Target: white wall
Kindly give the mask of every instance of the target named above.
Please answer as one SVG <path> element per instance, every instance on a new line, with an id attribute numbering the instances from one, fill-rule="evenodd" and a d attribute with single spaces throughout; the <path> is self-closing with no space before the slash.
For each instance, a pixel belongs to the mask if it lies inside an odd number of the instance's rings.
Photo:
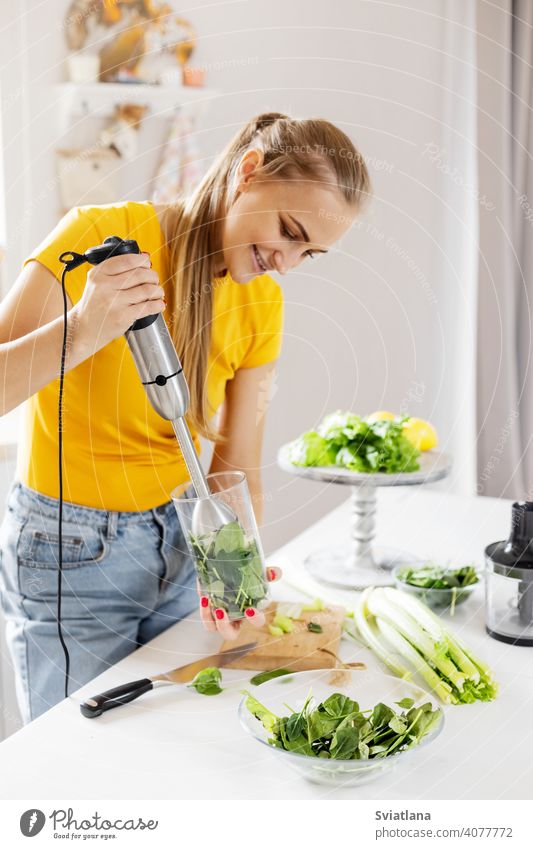
<path id="1" fill-rule="evenodd" d="M 404 409 L 435 421 L 444 445 L 457 459 L 453 488 L 467 492 L 473 489 L 472 295 L 474 281 L 467 248 L 476 204 L 466 183 L 474 179 L 474 103 L 472 96 L 474 65 L 463 62 L 462 55 L 472 57 L 472 7 L 454 2 L 362 2 L 342 0 L 330 4 L 273 0 L 267 6 L 254 0 L 245 4 L 217 3 L 190 13 L 202 34 L 197 62 L 224 61 L 228 67 L 212 81 L 227 93 L 214 102 L 201 137 L 205 150 L 213 155 L 242 122 L 261 110 L 279 110 L 302 116 L 318 115 L 336 122 L 351 135 L 367 158 L 375 189 L 374 203 L 363 221 L 329 255 L 296 271 L 282 281 L 287 306 L 284 348 L 265 446 L 266 524 L 263 534 L 267 548 L 273 549 L 347 496 L 341 488 L 292 479 L 275 467 L 277 447 L 316 423 L 325 412 L 339 407 L 367 413 L 375 409 Z"/>

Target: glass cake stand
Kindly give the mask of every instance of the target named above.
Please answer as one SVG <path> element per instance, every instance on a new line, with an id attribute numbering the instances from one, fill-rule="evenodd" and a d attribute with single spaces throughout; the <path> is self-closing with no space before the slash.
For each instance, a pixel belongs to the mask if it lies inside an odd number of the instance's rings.
<path id="1" fill-rule="evenodd" d="M 285 445 L 279 450 L 277 460 L 280 468 L 293 475 L 315 481 L 339 484 L 351 487 L 351 538 L 349 544 L 342 546 L 334 546 L 313 552 L 304 560 L 304 565 L 313 578 L 322 583 L 339 588 L 360 590 L 368 586 L 393 585 L 391 569 L 399 563 L 418 558 L 405 552 L 387 548 L 373 548 L 375 532 L 378 487 L 420 485 L 435 482 L 447 476 L 451 468 L 451 457 L 436 450 L 421 453 L 419 460 L 420 469 L 416 472 L 392 474 L 380 473 L 364 474 L 337 467 L 301 467 L 293 465 L 289 460 L 289 445 Z"/>

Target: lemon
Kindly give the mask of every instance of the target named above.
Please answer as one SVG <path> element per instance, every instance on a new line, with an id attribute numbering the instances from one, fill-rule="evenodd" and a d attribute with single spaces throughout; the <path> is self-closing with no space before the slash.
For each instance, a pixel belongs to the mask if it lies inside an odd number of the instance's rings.
<path id="1" fill-rule="evenodd" d="M 428 451 L 436 447 L 438 443 L 438 437 L 435 428 L 427 421 L 417 418 L 410 418 L 403 424 L 403 433 L 416 448 L 421 451 Z"/>
<path id="2" fill-rule="evenodd" d="M 366 422 L 371 423 L 383 420 L 392 420 L 396 417 L 394 414 L 388 411 L 377 411 L 366 417 Z"/>

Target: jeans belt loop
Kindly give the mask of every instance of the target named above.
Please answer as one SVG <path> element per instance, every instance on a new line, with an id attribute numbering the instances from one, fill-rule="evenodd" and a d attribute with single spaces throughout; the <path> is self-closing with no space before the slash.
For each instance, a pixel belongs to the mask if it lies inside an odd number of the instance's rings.
<path id="1" fill-rule="evenodd" d="M 109 511 L 107 519 L 107 529 L 106 533 L 107 539 L 113 539 L 117 537 L 118 518 L 119 514 L 115 511 Z"/>

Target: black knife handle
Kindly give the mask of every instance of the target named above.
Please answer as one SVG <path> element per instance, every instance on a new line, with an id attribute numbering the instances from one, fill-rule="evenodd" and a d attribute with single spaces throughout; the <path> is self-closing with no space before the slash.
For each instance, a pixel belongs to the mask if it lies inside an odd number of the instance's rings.
<path id="1" fill-rule="evenodd" d="M 134 700 L 143 694 L 153 689 L 153 680 L 146 678 L 121 685 L 104 692 L 85 701 L 80 704 L 80 710 L 83 716 L 87 718 L 94 718 L 100 716 L 103 712 L 127 703 Z"/>

